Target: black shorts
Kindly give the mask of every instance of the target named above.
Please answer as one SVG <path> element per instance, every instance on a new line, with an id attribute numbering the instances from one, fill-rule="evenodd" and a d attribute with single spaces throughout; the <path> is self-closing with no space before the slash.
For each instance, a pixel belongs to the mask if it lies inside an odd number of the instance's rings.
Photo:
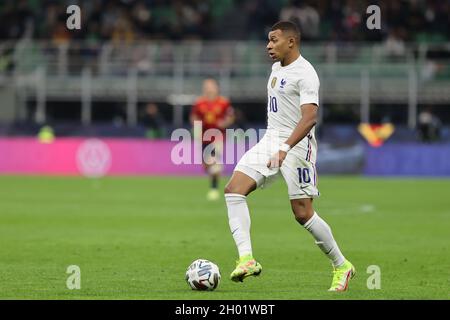
<path id="1" fill-rule="evenodd" d="M 202 153 L 203 155 L 205 150 L 208 146 L 212 145 L 212 149 L 208 155 L 209 156 L 210 155 L 214 157 L 220 157 L 223 152 L 224 145 L 222 140 L 220 139 L 212 141 L 203 141 L 202 144 Z"/>
<path id="2" fill-rule="evenodd" d="M 216 149 L 215 142 L 202 142 L 202 154 L 203 154 L 207 146 L 211 145 L 215 146 L 214 147 L 211 152 L 211 155 L 215 157 L 216 153 Z"/>

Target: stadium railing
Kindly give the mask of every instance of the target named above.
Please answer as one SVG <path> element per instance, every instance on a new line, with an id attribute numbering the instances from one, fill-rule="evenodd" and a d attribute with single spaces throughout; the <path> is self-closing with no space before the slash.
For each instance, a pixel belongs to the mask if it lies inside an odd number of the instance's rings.
<path id="1" fill-rule="evenodd" d="M 28 100 L 36 101 L 35 122 L 45 123 L 47 101 L 55 100 L 82 101 L 81 122 L 89 125 L 92 120 L 92 102 L 110 99 L 123 100 L 127 107 L 127 123 L 133 126 L 137 121 L 137 101 L 166 101 L 175 107 L 173 124 L 182 123 L 182 106 L 191 104 L 201 87 L 201 82 L 205 77 L 212 76 L 219 79 L 223 93 L 237 102 L 265 102 L 267 78 L 271 63 L 267 56 L 264 42 L 243 42 L 237 41 L 207 42 L 195 41 L 177 42 L 104 43 L 70 42 L 57 44 L 49 42 L 23 40 L 15 43 L 7 42 L 0 44 L 0 86 L 9 88 L 17 94 L 18 116 L 26 112 L 24 105 Z M 394 104 L 403 103 L 408 105 L 408 124 L 410 128 L 415 128 L 418 104 L 450 104 L 450 43 L 430 44 L 406 44 L 402 52 L 392 51 L 386 44 L 348 43 L 326 43 L 313 45 L 305 43 L 301 46 L 302 54 L 315 65 L 321 80 L 321 103 L 339 103 L 360 104 L 360 121 L 369 123 L 371 104 Z"/>

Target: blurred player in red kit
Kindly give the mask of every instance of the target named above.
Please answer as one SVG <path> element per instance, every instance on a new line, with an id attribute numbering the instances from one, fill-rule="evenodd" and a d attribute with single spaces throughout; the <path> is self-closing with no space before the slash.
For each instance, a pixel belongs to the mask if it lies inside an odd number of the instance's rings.
<path id="1" fill-rule="evenodd" d="M 218 189 L 219 178 L 224 166 L 217 160 L 221 157 L 225 135 L 225 130 L 234 123 L 235 118 L 233 109 L 228 99 L 220 95 L 217 81 L 213 79 L 209 78 L 204 80 L 203 85 L 203 95 L 198 98 L 193 106 L 190 118 L 191 123 L 195 130 L 194 121 L 201 121 L 202 125 L 202 131 L 194 138 L 201 139 L 203 155 L 202 158 L 204 168 L 210 177 L 211 187 L 207 195 L 208 200 L 218 200 L 221 194 Z M 218 139 L 216 134 L 211 130 L 210 134 L 214 137 L 210 138 L 205 134 L 209 129 L 213 129 L 219 130 L 222 134 L 223 139 Z"/>

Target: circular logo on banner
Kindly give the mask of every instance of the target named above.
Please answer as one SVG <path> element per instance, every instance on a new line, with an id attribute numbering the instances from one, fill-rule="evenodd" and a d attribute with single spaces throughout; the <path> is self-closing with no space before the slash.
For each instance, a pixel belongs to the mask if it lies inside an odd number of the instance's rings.
<path id="1" fill-rule="evenodd" d="M 76 153 L 78 170 L 79 170 L 81 174 L 87 177 L 101 177 L 106 175 L 111 166 L 112 161 L 112 157 L 111 152 L 107 144 L 102 141 L 98 139 L 88 139 L 83 142 L 79 147 Z"/>

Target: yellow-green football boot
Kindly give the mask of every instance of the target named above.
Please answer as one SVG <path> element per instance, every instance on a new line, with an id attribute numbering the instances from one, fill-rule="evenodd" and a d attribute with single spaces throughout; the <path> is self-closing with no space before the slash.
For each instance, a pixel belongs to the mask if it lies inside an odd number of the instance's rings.
<path id="1" fill-rule="evenodd" d="M 259 276 L 262 270 L 262 266 L 254 259 L 252 255 L 247 255 L 241 257 L 236 263 L 236 267 L 230 276 L 230 280 L 237 282 L 243 282 L 244 279 L 250 276 Z"/>
<path id="2" fill-rule="evenodd" d="M 347 260 L 345 260 L 344 264 L 336 268 L 334 268 L 333 273 L 333 278 L 331 286 L 328 291 L 332 291 L 339 292 L 346 291 L 348 288 L 349 281 L 355 276 L 356 272 L 355 267 Z"/>

